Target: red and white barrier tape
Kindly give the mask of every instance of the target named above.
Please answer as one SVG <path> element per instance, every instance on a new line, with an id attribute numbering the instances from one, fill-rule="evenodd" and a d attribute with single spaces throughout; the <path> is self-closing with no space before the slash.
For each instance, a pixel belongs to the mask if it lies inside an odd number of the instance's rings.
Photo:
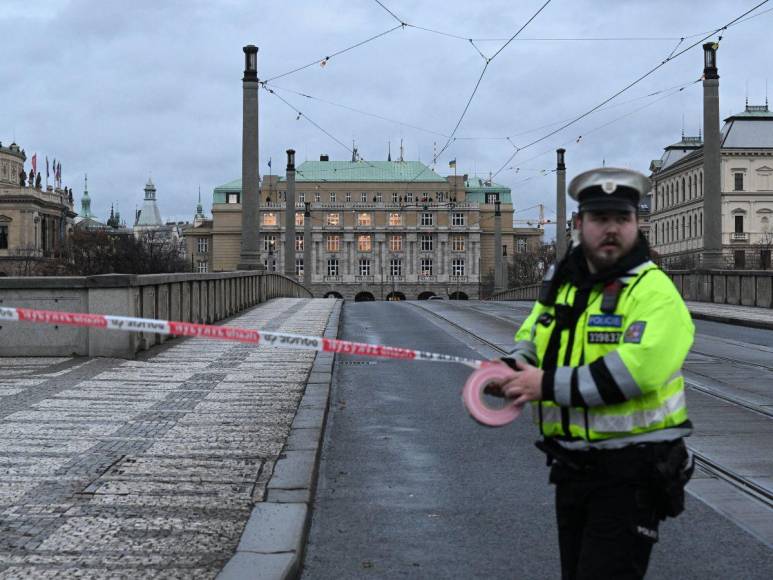
<path id="1" fill-rule="evenodd" d="M 470 414 L 480 423 L 492 426 L 501 426 L 518 417 L 520 409 L 510 403 L 499 409 L 491 409 L 483 402 L 483 390 L 491 383 L 502 382 L 514 374 L 505 364 L 410 349 L 295 334 L 264 331 L 234 327 L 108 315 L 65 312 L 12 307 L 0 307 L 0 321 L 15 321 L 81 327 L 88 327 L 129 332 L 152 332 L 166 335 L 185 336 L 240 342 L 292 349 L 319 351 L 379 358 L 459 363 L 477 370 L 467 380 L 463 392 L 463 401 Z"/>

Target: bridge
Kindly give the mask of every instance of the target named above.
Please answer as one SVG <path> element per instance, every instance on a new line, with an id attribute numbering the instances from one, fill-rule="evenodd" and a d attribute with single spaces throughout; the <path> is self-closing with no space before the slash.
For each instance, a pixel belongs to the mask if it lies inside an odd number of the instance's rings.
<path id="1" fill-rule="evenodd" d="M 542 454 L 532 446 L 537 432 L 526 416 L 501 429 L 487 429 L 472 421 L 461 406 L 460 389 L 471 370 L 456 364 L 376 359 L 181 337 L 139 351 L 134 359 L 74 356 L 0 358 L 0 577 L 88 577 L 283 578 L 427 578 L 541 578 L 560 577 L 552 495 Z M 687 443 L 698 459 L 684 515 L 663 524 L 648 578 L 768 578 L 773 566 L 773 319 L 770 309 L 690 303 L 697 329 L 695 345 L 684 367 L 690 416 L 697 427 Z M 220 324 L 426 350 L 475 359 L 497 358 L 511 346 L 514 330 L 529 312 L 529 302 L 428 301 L 355 303 L 298 297 L 271 299 L 232 313 Z M 4 322 L 5 331 L 25 323 Z"/>

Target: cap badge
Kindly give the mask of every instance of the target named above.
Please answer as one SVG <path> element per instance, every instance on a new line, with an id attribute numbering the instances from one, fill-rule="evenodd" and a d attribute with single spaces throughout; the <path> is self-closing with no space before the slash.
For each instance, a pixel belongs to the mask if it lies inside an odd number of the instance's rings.
<path id="1" fill-rule="evenodd" d="M 603 191 L 607 194 L 611 194 L 615 192 L 617 188 L 617 184 L 613 181 L 609 180 L 608 181 L 604 181 L 601 186 Z"/>

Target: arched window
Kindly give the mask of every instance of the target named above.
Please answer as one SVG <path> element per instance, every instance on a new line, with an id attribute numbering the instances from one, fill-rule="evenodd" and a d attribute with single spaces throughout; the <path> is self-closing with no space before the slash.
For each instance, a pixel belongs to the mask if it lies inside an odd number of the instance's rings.
<path id="1" fill-rule="evenodd" d="M 703 234 L 703 215 L 701 211 L 699 214 L 699 236 L 702 236 Z"/>
<path id="2" fill-rule="evenodd" d="M 685 224 L 685 218 L 686 217 L 682 216 L 681 225 L 681 239 L 685 239 L 686 238 L 685 231 L 686 233 Z"/>
<path id="3" fill-rule="evenodd" d="M 699 174 L 699 196 L 700 198 L 703 194 L 703 175 L 702 170 Z"/>
<path id="4" fill-rule="evenodd" d="M 687 224 L 688 228 L 687 238 L 692 238 L 692 220 L 691 216 L 688 216 L 687 220 Z"/>
<path id="5" fill-rule="evenodd" d="M 684 202 L 685 200 L 686 181 L 684 177 L 682 178 L 681 189 L 681 201 Z"/>

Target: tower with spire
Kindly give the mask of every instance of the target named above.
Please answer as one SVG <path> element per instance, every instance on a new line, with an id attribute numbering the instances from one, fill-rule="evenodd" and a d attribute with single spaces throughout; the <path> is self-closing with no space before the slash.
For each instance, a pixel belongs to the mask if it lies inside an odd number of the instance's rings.
<path id="1" fill-rule="evenodd" d="M 196 208 L 196 212 L 194 218 L 194 227 L 196 227 L 203 223 L 206 218 L 203 209 L 201 198 L 201 191 L 199 185 L 198 194 L 198 202 Z"/>
<path id="2" fill-rule="evenodd" d="M 81 211 L 80 216 L 84 219 L 93 218 L 93 215 L 91 211 L 91 200 L 88 193 L 88 180 L 87 173 L 84 177 L 84 190 L 81 202 Z"/>
<path id="3" fill-rule="evenodd" d="M 145 194 L 143 206 L 135 223 L 135 227 L 156 228 L 164 225 L 156 201 L 156 188 L 150 177 L 144 189 Z"/>

